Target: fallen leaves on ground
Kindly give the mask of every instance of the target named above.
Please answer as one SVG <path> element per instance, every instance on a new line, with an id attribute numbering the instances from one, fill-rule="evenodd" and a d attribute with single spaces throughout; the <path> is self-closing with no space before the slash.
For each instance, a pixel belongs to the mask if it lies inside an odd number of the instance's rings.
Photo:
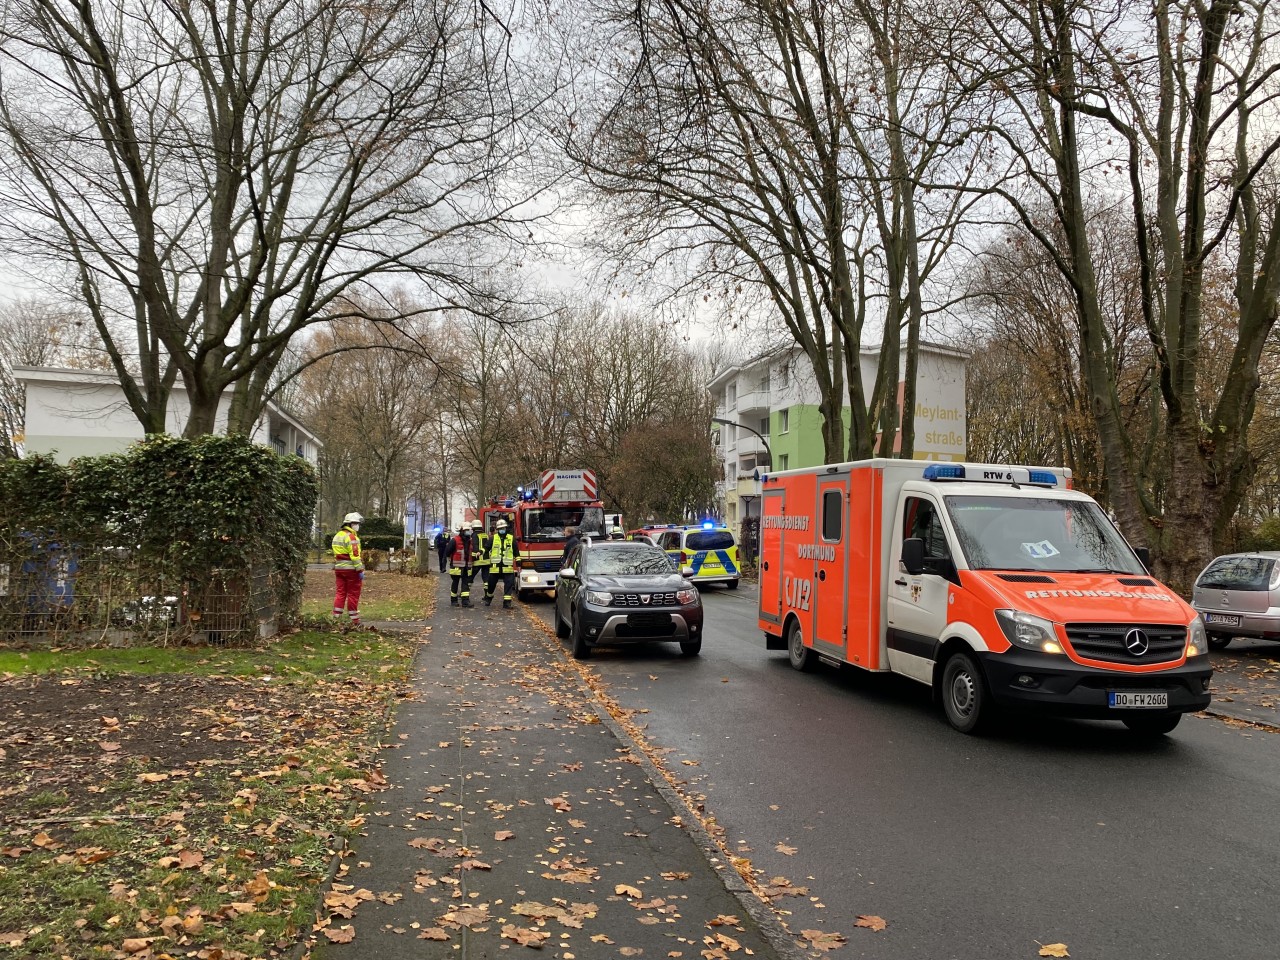
<path id="1" fill-rule="evenodd" d="M 808 942 L 809 947 L 825 952 L 839 948 L 847 942 L 847 937 L 840 933 L 815 930 L 802 930 L 801 934 Z"/>
<path id="2" fill-rule="evenodd" d="M 887 923 L 883 918 L 873 915 L 859 915 L 854 925 L 858 927 L 868 928 L 874 931 L 880 931 L 887 928 Z"/>
<path id="3" fill-rule="evenodd" d="M 1067 946 L 1062 943 L 1049 944 L 1041 945 L 1038 955 L 1042 957 L 1061 958 L 1066 958 L 1070 956 Z"/>

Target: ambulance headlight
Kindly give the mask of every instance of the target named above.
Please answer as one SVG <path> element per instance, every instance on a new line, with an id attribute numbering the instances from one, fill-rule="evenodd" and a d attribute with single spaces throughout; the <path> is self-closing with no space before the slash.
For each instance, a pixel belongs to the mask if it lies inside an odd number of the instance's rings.
<path id="1" fill-rule="evenodd" d="M 586 598 L 587 602 L 598 606 L 610 606 L 612 599 L 612 594 L 608 592 L 596 591 L 586 591 Z"/>
<path id="2" fill-rule="evenodd" d="M 1207 634 L 1202 617 L 1197 615 L 1188 628 L 1185 654 L 1187 658 L 1206 655 L 1208 650 Z"/>
<path id="3" fill-rule="evenodd" d="M 1052 623 L 1046 619 L 1020 611 L 1008 609 L 995 610 L 998 623 L 1007 639 L 1016 646 L 1043 653 L 1062 654 L 1063 651 Z"/>

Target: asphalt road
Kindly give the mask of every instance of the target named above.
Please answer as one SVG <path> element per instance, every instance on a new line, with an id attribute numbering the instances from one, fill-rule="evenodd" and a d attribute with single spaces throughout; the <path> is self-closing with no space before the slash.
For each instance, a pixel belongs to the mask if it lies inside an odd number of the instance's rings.
<path id="1" fill-rule="evenodd" d="M 621 706 L 644 710 L 649 739 L 670 752 L 668 767 L 689 770 L 689 790 L 701 794 L 735 850 L 766 872 L 809 887 L 810 897 L 778 900 L 790 930 L 819 929 L 844 933 L 850 941 L 833 956 L 975 960 L 1037 957 L 1042 944 L 1065 943 L 1075 960 L 1203 960 L 1274 960 L 1280 953 L 1280 734 L 1206 717 L 1187 717 L 1171 736 L 1155 743 L 1137 741 L 1118 723 L 1022 719 L 980 739 L 952 732 L 923 687 L 906 680 L 824 667 L 809 675 L 790 669 L 784 652 L 767 652 L 756 625 L 754 589 L 738 590 L 704 589 L 707 621 L 702 657 L 682 658 L 675 644 L 597 651 L 591 663 Z M 858 915 L 879 916 L 889 923 L 884 931 L 854 928 Z M 534 608 L 549 617 L 550 602 Z"/>

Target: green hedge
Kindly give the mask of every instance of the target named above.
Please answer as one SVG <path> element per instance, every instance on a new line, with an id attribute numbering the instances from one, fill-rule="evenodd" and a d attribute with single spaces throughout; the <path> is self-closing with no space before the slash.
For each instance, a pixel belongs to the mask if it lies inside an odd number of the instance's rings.
<path id="1" fill-rule="evenodd" d="M 277 619 L 289 621 L 297 618 L 318 487 L 313 468 L 299 457 L 278 455 L 243 438 L 211 435 L 194 439 L 158 435 L 136 444 L 123 454 L 75 459 L 66 467 L 43 455 L 0 463 L 0 561 L 15 570 L 32 566 L 33 544 L 56 544 L 61 551 L 73 551 L 81 566 L 106 556 L 125 558 L 149 579 L 136 589 L 181 593 L 196 629 L 215 596 L 223 607 L 240 597 L 239 610 L 269 605 Z M 253 628 L 244 625 L 227 631 L 245 635 Z"/>

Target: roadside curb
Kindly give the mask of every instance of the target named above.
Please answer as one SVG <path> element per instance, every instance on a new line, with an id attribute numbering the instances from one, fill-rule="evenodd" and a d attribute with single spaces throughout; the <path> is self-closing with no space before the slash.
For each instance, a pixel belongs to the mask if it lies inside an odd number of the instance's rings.
<path id="1" fill-rule="evenodd" d="M 1246 710 L 1211 702 L 1202 712 L 1208 715 L 1223 718 L 1244 722 L 1280 732 L 1280 718 L 1269 716 L 1259 716 L 1252 714 Z"/>
<path id="2" fill-rule="evenodd" d="M 666 775 L 650 758 L 642 746 L 615 718 L 599 699 L 601 695 L 584 681 L 576 661 L 571 660 L 550 632 L 546 623 L 526 606 L 523 612 L 540 630 L 544 644 L 556 655 L 569 660 L 575 682 L 580 686 L 601 721 L 621 743 L 630 747 L 637 765 L 642 769 L 655 790 L 680 818 L 682 826 L 711 868 L 757 926 L 765 938 L 784 960 L 810 960 L 810 956 L 797 945 L 795 936 L 786 931 L 773 908 L 759 898 L 751 887 L 725 859 L 725 852 L 707 831 L 685 798 L 671 784 Z"/>

